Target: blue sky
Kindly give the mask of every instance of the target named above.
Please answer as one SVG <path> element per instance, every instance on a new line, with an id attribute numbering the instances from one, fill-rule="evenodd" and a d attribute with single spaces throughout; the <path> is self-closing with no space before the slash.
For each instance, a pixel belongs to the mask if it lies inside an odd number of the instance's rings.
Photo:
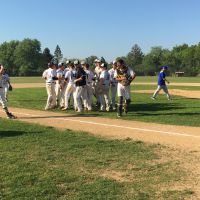
<path id="1" fill-rule="evenodd" d="M 75 57 L 80 58 L 84 58 L 91 55 L 104 56 L 109 62 L 116 57 L 126 55 L 130 50 L 133 44 L 137 43 L 145 53 L 149 52 L 152 46 L 161 46 L 165 48 L 169 48 L 183 43 L 196 44 L 200 41 L 200 11 L 199 13 L 200 4 L 200 0 L 0 0 L 1 9 L 0 26 L 0 43 L 12 40 L 21 40 L 25 38 L 36 38 L 42 43 L 42 49 L 48 46 L 53 54 L 57 44 L 61 47 L 64 57 L 70 58 Z"/>

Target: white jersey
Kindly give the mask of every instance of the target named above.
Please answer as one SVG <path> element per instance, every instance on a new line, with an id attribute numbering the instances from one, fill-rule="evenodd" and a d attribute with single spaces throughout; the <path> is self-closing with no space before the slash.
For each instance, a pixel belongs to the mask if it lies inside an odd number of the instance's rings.
<path id="1" fill-rule="evenodd" d="M 63 72 L 63 76 L 65 77 L 65 75 L 67 72 L 67 71 L 71 70 L 69 68 L 65 68 Z"/>
<path id="2" fill-rule="evenodd" d="M 94 78 L 94 73 L 90 70 L 85 70 L 86 74 L 86 82 L 87 84 L 91 84 Z"/>
<path id="3" fill-rule="evenodd" d="M 112 67 L 108 72 L 110 75 L 110 80 L 112 84 L 117 84 L 118 83 L 114 76 L 116 69 L 115 71 Z"/>
<path id="4" fill-rule="evenodd" d="M 54 83 L 53 77 L 56 77 L 57 73 L 56 75 L 56 70 L 52 69 L 53 68 L 50 68 L 46 69 L 43 73 L 42 77 L 46 79 L 46 83 Z"/>
<path id="5" fill-rule="evenodd" d="M 70 69 L 70 70 L 66 72 L 65 76 L 65 80 L 66 78 L 68 82 L 70 84 L 76 84 L 74 83 L 76 72 L 74 69 Z"/>
<path id="6" fill-rule="evenodd" d="M 96 67 L 94 71 L 95 76 L 96 78 L 96 82 L 98 82 L 100 77 L 101 72 L 101 68 L 100 67 Z"/>
<path id="7" fill-rule="evenodd" d="M 107 70 L 103 70 L 100 75 L 100 79 L 101 79 L 105 80 L 103 81 L 103 85 L 106 85 L 104 86 L 109 87 L 110 83 L 110 75 Z"/>

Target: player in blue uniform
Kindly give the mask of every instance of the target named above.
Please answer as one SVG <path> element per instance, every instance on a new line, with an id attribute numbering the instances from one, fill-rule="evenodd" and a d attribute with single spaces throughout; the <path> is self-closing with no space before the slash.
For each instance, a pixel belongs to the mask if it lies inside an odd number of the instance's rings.
<path id="1" fill-rule="evenodd" d="M 159 74 L 158 79 L 158 86 L 156 90 L 151 98 L 154 100 L 155 100 L 161 89 L 162 90 L 163 90 L 167 96 L 168 100 L 171 100 L 171 97 L 168 91 L 168 89 L 166 85 L 166 81 L 169 85 L 169 81 L 166 79 L 166 75 L 165 71 L 168 70 L 168 66 L 162 66 L 162 68 Z"/>

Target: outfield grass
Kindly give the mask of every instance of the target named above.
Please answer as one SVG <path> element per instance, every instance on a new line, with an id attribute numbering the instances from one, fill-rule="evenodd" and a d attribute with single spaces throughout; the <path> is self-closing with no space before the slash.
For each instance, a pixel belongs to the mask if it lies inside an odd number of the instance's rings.
<path id="1" fill-rule="evenodd" d="M 200 109 L 199 99 L 195 99 L 175 96 L 172 101 L 168 101 L 164 95 L 159 95 L 156 101 L 150 99 L 151 94 L 138 94 L 132 93 L 132 101 L 129 114 L 121 118 L 127 120 L 132 120 L 148 122 L 153 122 L 158 123 L 179 125 L 194 126 L 200 127 L 199 119 Z M 12 93 L 10 93 L 9 100 L 9 105 L 14 107 L 29 108 L 43 110 L 45 106 L 47 94 L 46 93 L 45 88 L 35 88 L 33 89 L 14 89 Z M 114 112 L 104 113 L 96 111 L 79 114 L 81 116 L 90 116 L 116 118 L 116 113 Z M 57 109 L 56 108 L 56 112 L 64 112 Z M 68 113 L 75 113 L 71 109 Z"/>
<path id="2" fill-rule="evenodd" d="M 173 189 L 175 185 L 183 183 L 187 173 L 182 168 L 181 164 L 173 159 L 170 160 L 164 153 L 162 156 L 161 152 L 166 152 L 170 155 L 175 151 L 157 144 L 151 145 L 139 141 L 123 140 L 107 140 L 91 136 L 85 133 L 68 131 L 59 131 L 49 127 L 45 127 L 7 120 L 1 119 L 0 134 L 0 144 L 1 148 L 0 157 L 1 162 L 0 179 L 0 200 L 20 200 L 24 199 L 33 200 L 35 199 L 40 200 L 66 200 L 85 200 L 92 199 L 96 200 L 109 199 L 121 200 L 128 199 L 138 200 L 161 199 L 184 199 L 191 196 L 194 192 L 185 188 L 179 190 Z"/>
<path id="3" fill-rule="evenodd" d="M 45 82 L 43 78 L 42 80 L 42 77 L 11 77 L 11 82 L 14 83 L 44 83 Z"/>
<path id="4" fill-rule="evenodd" d="M 11 77 L 11 82 L 14 83 L 44 83 L 44 80 L 40 77 Z M 168 77 L 169 81 L 173 83 L 182 83 L 200 83 L 200 77 Z M 134 82 L 138 83 L 141 82 L 155 82 L 156 85 L 157 81 L 157 77 L 155 76 L 137 76 Z"/>
<path id="5" fill-rule="evenodd" d="M 167 77 L 168 80 L 173 83 L 200 83 L 200 77 Z M 136 82 L 155 82 L 156 84 L 157 80 L 157 76 L 137 76 L 135 80 L 133 81 Z"/>

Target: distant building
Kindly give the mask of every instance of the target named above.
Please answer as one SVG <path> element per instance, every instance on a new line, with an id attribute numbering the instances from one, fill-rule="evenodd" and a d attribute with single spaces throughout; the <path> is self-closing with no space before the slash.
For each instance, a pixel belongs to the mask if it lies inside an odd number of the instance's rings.
<path id="1" fill-rule="evenodd" d="M 175 76 L 178 77 L 183 77 L 184 76 L 184 72 L 175 72 Z"/>

